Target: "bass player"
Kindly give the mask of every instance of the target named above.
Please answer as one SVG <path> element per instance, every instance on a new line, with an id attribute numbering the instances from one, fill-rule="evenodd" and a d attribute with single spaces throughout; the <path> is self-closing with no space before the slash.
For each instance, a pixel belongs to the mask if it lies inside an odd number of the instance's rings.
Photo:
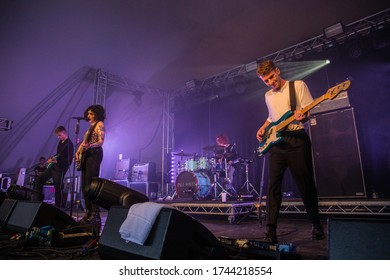
<path id="1" fill-rule="evenodd" d="M 315 183 L 312 163 L 311 142 L 309 137 L 304 130 L 303 122 L 308 119 L 308 113 L 304 114 L 301 109 L 314 101 L 307 86 L 303 81 L 299 80 L 294 82 L 288 81 L 282 78 L 280 69 L 269 59 L 258 64 L 257 73 L 258 77 L 263 81 L 265 85 L 272 88 L 265 93 L 265 100 L 268 110 L 268 117 L 264 123 L 257 131 L 257 139 L 261 142 L 271 123 L 276 122 L 290 109 L 294 113 L 295 121 L 288 125 L 286 129 L 282 132 L 283 140 L 270 148 L 268 157 L 269 169 L 269 185 L 267 194 L 266 209 L 266 235 L 265 240 L 272 243 L 278 243 L 277 236 L 277 222 L 282 200 L 282 182 L 285 171 L 288 167 L 297 185 L 307 212 L 309 220 L 312 224 L 312 229 L 311 233 L 312 239 L 320 240 L 325 238 L 324 231 L 320 221 L 317 191 Z M 290 95 L 290 90 L 295 93 Z"/>

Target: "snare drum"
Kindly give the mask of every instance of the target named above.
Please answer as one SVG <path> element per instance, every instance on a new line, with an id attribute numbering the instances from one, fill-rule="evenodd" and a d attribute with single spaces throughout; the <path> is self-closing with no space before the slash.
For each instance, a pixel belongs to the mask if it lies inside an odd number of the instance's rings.
<path id="1" fill-rule="evenodd" d="M 202 172 L 192 172 L 184 171 L 177 176 L 175 186 L 177 194 L 179 198 L 193 198 L 195 194 L 199 197 L 203 198 L 207 196 L 209 192 L 210 188 L 210 179 L 208 175 Z"/>

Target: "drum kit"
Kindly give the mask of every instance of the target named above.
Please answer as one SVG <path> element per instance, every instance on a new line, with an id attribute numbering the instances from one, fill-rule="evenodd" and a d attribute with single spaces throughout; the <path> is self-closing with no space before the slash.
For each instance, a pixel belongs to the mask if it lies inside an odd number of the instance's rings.
<path id="1" fill-rule="evenodd" d="M 233 178 L 234 168 L 232 164 L 243 161 L 238 157 L 235 146 L 231 145 L 228 147 L 217 145 L 203 147 L 203 150 L 213 153 L 213 156 L 207 157 L 199 156 L 195 153 L 193 154 L 181 152 L 173 153 L 176 156 L 180 156 L 181 161 L 178 161 L 176 173 L 175 188 L 173 195 L 170 197 L 174 198 L 176 195 L 181 198 L 196 200 L 209 198 L 218 199 L 224 192 L 229 196 L 234 196 L 238 193 L 233 185 Z"/>

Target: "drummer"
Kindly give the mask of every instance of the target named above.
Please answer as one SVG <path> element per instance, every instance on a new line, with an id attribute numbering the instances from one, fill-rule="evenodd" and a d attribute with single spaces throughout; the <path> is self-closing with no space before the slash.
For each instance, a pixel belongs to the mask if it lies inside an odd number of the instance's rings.
<path id="1" fill-rule="evenodd" d="M 224 134 L 219 134 L 216 138 L 216 142 L 219 147 L 216 147 L 214 151 L 217 164 L 216 165 L 216 171 L 222 171 L 226 169 L 227 174 L 221 174 L 221 177 L 225 177 L 225 182 L 226 188 L 235 191 L 233 184 L 235 169 L 233 165 L 238 158 L 238 156 L 235 144 L 230 144 L 229 138 Z"/>

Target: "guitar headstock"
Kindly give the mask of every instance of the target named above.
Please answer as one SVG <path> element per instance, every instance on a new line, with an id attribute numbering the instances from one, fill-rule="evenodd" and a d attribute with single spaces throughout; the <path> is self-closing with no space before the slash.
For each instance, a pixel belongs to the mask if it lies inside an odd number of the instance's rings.
<path id="1" fill-rule="evenodd" d="M 350 86 L 351 85 L 351 81 L 349 80 L 345 80 L 344 82 L 337 85 L 329 89 L 328 90 L 324 95 L 325 98 L 328 99 L 332 99 L 336 97 L 340 92 L 347 90 Z"/>

